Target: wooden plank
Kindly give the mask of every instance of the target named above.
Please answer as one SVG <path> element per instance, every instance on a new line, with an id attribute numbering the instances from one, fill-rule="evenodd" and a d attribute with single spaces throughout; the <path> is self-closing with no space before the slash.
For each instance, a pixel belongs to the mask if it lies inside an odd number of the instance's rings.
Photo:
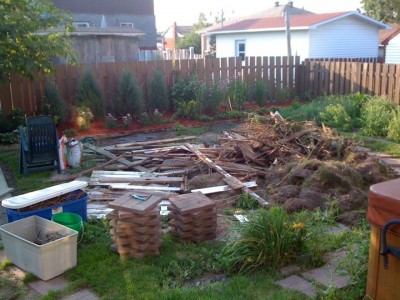
<path id="1" fill-rule="evenodd" d="M 256 57 L 256 68 L 255 77 L 255 81 L 262 81 L 262 58 L 260 57 Z"/>
<path id="2" fill-rule="evenodd" d="M 394 64 L 390 64 L 388 67 L 389 72 L 388 73 L 388 85 L 387 94 L 389 99 L 394 100 L 394 89 L 395 71 L 395 66 Z"/>
<path id="3" fill-rule="evenodd" d="M 193 140 L 197 138 L 196 136 L 182 136 L 180 137 L 172 138 L 156 140 L 145 141 L 141 142 L 123 143 L 119 144 L 115 144 L 115 147 L 123 147 L 140 146 L 149 145 L 164 144 L 176 142 L 186 141 Z"/>
<path id="4" fill-rule="evenodd" d="M 224 182 L 225 182 L 233 189 L 240 189 L 244 187 L 245 187 L 244 183 L 239 180 L 235 177 L 231 176 L 233 177 L 225 177 L 223 178 Z"/>
<path id="5" fill-rule="evenodd" d="M 129 167 L 132 166 L 132 168 L 141 171 L 146 172 L 149 170 L 139 165 L 137 166 L 133 166 L 133 162 L 128 160 L 124 158 L 120 158 L 116 159 L 118 157 L 114 154 L 110 152 L 103 149 L 104 148 L 99 148 L 93 145 L 87 143 L 82 145 L 85 147 L 109 158 L 114 159 L 115 159 L 119 162 Z"/>
<path id="6" fill-rule="evenodd" d="M 275 57 L 269 57 L 269 77 L 270 95 L 271 99 L 275 99 L 276 86 L 275 83 Z"/>
<path id="7" fill-rule="evenodd" d="M 400 65 L 396 65 L 395 78 L 394 98 L 394 102 L 397 104 L 400 104 Z"/>
<path id="8" fill-rule="evenodd" d="M 363 63 L 362 65 L 361 86 L 360 90 L 363 94 L 367 93 L 368 88 L 367 83 L 368 70 L 369 64 L 367 63 Z"/>
<path id="9" fill-rule="evenodd" d="M 229 185 L 223 185 L 221 186 L 210 187 L 206 188 L 196 189 L 191 190 L 192 193 L 199 192 L 200 192 L 206 195 L 207 194 L 219 193 L 220 192 L 232 191 L 234 189 Z M 243 184 L 244 186 L 249 188 L 253 187 L 257 187 L 257 183 L 254 181 L 250 181 L 252 182 L 244 182 Z"/>
<path id="10" fill-rule="evenodd" d="M 388 64 L 383 64 L 382 67 L 382 72 L 381 79 L 382 77 L 381 84 L 381 91 L 380 95 L 388 95 Z"/>
<path id="11" fill-rule="evenodd" d="M 370 94 L 368 95 L 373 95 L 374 93 L 374 77 L 375 63 L 369 63 L 368 70 L 368 84 L 366 93 Z"/>
<path id="12" fill-rule="evenodd" d="M 277 95 L 279 90 L 280 91 L 282 88 L 282 72 L 281 57 L 277 56 L 279 57 L 276 57 L 275 66 L 276 64 L 276 78 L 275 76 L 276 87 Z"/>
<path id="13" fill-rule="evenodd" d="M 248 81 L 247 79 L 248 86 L 251 90 L 254 86 L 256 76 L 255 72 L 256 70 L 256 66 L 255 57 L 250 57 L 249 59 L 250 63 L 248 71 Z"/>
<path id="14" fill-rule="evenodd" d="M 349 62 L 345 62 L 346 67 L 345 80 L 345 87 L 344 94 L 348 94 L 350 93 L 351 79 L 351 63 Z"/>
<path id="15" fill-rule="evenodd" d="M 381 89 L 381 70 L 382 64 L 376 64 L 375 73 L 375 78 L 374 83 L 375 81 L 374 95 L 380 95 Z"/>
<path id="16" fill-rule="evenodd" d="M 220 59 L 221 67 L 221 78 L 220 76 L 221 83 L 226 83 L 228 78 L 229 78 L 228 65 L 228 63 L 227 58 L 222 58 Z"/>
<path id="17" fill-rule="evenodd" d="M 141 191 L 139 190 L 156 191 L 165 191 L 176 192 L 181 191 L 181 188 L 179 187 L 156 186 L 148 186 L 132 185 L 128 183 L 112 183 L 108 186 L 112 189 L 131 190 L 136 190 Z"/>
<path id="18" fill-rule="evenodd" d="M 155 183 L 160 184 L 166 184 L 179 183 L 179 184 L 183 181 L 183 177 L 135 177 L 116 175 L 103 175 L 98 178 L 98 179 L 100 183 L 108 182 L 111 183 L 125 183 L 146 184 L 151 184 Z"/>
<path id="19" fill-rule="evenodd" d="M 334 63 L 334 87 L 333 94 L 339 94 L 340 88 L 340 70 L 341 62 L 337 61 L 335 62 Z"/>
<path id="20" fill-rule="evenodd" d="M 206 156 L 197 149 L 192 146 L 191 144 L 185 143 L 185 145 L 189 150 L 197 155 L 199 159 L 211 167 L 216 171 L 222 175 L 227 178 L 229 177 L 233 177 L 232 175 L 228 173 L 223 169 Z M 243 187 L 242 190 L 243 192 L 247 193 L 257 200 L 261 206 L 265 206 L 269 205 L 269 203 L 247 187 Z"/>
<path id="21" fill-rule="evenodd" d="M 288 62 L 288 78 L 287 87 L 288 85 L 290 95 L 293 97 L 294 94 L 295 96 L 294 89 L 294 85 L 295 87 L 294 80 L 294 57 L 292 56 L 290 56 Z"/>
<path id="22" fill-rule="evenodd" d="M 286 56 L 285 55 L 282 59 L 282 88 L 287 89 L 288 89 L 288 57 Z"/>

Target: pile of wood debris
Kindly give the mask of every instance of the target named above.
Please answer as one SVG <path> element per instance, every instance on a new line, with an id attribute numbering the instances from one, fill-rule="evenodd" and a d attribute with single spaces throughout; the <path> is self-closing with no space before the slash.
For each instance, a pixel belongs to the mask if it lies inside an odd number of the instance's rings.
<path id="1" fill-rule="evenodd" d="M 158 195 L 167 197 L 173 193 L 202 192 L 207 195 L 221 192 L 232 191 L 248 193 L 263 206 L 268 206 L 271 202 L 286 205 L 289 210 L 324 208 L 326 203 L 320 199 L 331 195 L 329 189 L 315 189 L 307 180 L 333 161 L 341 161 L 351 153 L 353 146 L 350 140 L 341 138 L 329 128 L 317 126 L 314 122 L 291 122 L 284 120 L 278 113 L 270 116 L 254 116 L 238 130 L 224 133 L 220 138 L 220 145 L 207 146 L 191 143 L 197 138 L 193 136 L 180 137 L 169 139 L 119 144 L 103 147 L 85 144 L 86 152 L 90 155 L 99 154 L 111 160 L 94 169 L 88 186 L 94 187 L 89 193 L 92 200 L 113 200 L 127 190 L 139 195 Z M 205 186 L 199 189 L 191 189 L 188 185 L 191 179 L 200 174 L 211 174 L 218 173 L 225 184 L 217 186 Z M 352 183 L 340 192 L 340 184 L 344 184 L 345 179 L 331 170 L 327 176 L 336 175 L 339 184 L 331 186 L 335 195 L 340 196 L 355 190 L 360 192 L 362 187 Z M 282 192 L 282 188 L 292 190 L 289 194 Z M 300 205 L 287 204 L 289 200 Z M 319 201 L 308 201 L 317 197 Z M 363 200 L 367 197 L 361 192 Z M 335 165 L 336 170 L 342 168 Z M 314 203 L 308 206 L 308 202 Z"/>

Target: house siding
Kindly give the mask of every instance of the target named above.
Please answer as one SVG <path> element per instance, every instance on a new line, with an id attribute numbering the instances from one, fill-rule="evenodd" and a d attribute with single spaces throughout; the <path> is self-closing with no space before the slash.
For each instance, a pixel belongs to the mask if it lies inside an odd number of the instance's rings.
<path id="1" fill-rule="evenodd" d="M 335 21 L 319 26 L 315 29 L 310 29 L 309 58 L 324 58 L 328 57 L 333 58 L 361 58 L 378 57 L 379 35 L 379 31 L 377 27 L 357 18 L 352 16 Z"/>
<path id="2" fill-rule="evenodd" d="M 221 34 L 216 36 L 217 57 L 221 58 L 224 57 L 230 57 L 235 56 L 235 40 L 244 40 L 246 43 L 246 56 L 287 56 L 286 34 L 284 30 L 279 32 L 270 32 L 248 33 L 226 34 Z M 291 33 L 291 41 L 292 55 L 298 55 L 306 58 L 308 54 L 308 35 L 307 31 L 295 31 Z"/>
<path id="3" fill-rule="evenodd" d="M 386 53 L 385 62 L 389 64 L 400 64 L 400 35 L 397 35 L 397 36 L 390 40 L 387 46 L 386 47 Z"/>

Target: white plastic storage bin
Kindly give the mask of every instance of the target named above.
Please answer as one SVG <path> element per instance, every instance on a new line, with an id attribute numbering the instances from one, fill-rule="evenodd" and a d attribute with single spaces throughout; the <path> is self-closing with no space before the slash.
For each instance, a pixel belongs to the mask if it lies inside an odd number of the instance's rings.
<path id="1" fill-rule="evenodd" d="M 26 271 L 32 273 L 43 280 L 48 280 L 55 277 L 76 266 L 77 260 L 77 240 L 78 232 L 64 226 L 37 216 L 32 216 L 17 221 L 0 226 L 0 231 L 2 238 L 6 256 L 17 266 Z M 38 245 L 33 242 L 36 238 L 42 238 L 51 232 L 58 232 L 65 237 L 47 243 L 42 245 Z"/>

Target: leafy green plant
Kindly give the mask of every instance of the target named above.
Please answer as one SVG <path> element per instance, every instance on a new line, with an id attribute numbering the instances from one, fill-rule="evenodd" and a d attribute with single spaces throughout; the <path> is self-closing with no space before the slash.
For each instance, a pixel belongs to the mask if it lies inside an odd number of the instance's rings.
<path id="1" fill-rule="evenodd" d="M 325 109 L 326 110 L 321 112 L 321 120 L 325 125 L 336 128 L 340 130 L 348 131 L 348 130 L 352 129 L 351 126 L 351 118 L 347 112 L 346 111 L 345 107 L 341 103 L 337 103 L 335 104 L 331 104 L 326 107 Z"/>
<path id="2" fill-rule="evenodd" d="M 18 143 L 19 141 L 19 134 L 16 132 L 7 132 L 5 133 L 0 133 L 0 144 L 4 145 L 8 145 Z"/>
<path id="3" fill-rule="evenodd" d="M 260 106 L 263 106 L 268 102 L 269 98 L 269 85 L 265 82 L 262 80 L 256 80 L 253 91 L 253 98 L 256 104 Z"/>
<path id="4" fill-rule="evenodd" d="M 197 76 L 193 75 L 187 78 L 179 78 L 177 82 L 172 86 L 171 93 L 174 109 L 176 109 L 176 107 L 180 102 L 184 101 L 186 102 L 196 98 L 196 93 L 199 87 L 199 83 L 197 79 Z"/>
<path id="5" fill-rule="evenodd" d="M 145 125 L 143 126 L 151 125 L 152 123 L 152 122 L 151 118 L 147 112 L 145 112 L 141 114 L 138 122 L 139 122 L 140 125 Z"/>
<path id="6" fill-rule="evenodd" d="M 113 129 L 117 127 L 118 127 L 117 119 L 110 113 L 109 112 L 105 118 L 105 122 L 104 125 L 106 129 Z"/>
<path id="7" fill-rule="evenodd" d="M 190 119 L 198 119 L 201 114 L 202 110 L 202 106 L 201 106 L 200 102 L 199 102 L 195 100 L 191 100 L 187 102 L 183 101 L 177 103 L 177 110 L 174 116 L 177 117 L 185 118 Z"/>
<path id="8" fill-rule="evenodd" d="M 114 106 L 115 112 L 117 116 L 122 116 L 128 113 L 135 115 L 139 115 L 143 112 L 144 106 L 142 95 L 142 91 L 136 79 L 129 70 L 125 70 L 122 74 L 118 79 L 117 86 L 117 92 L 116 97 L 114 102 Z"/>
<path id="9" fill-rule="evenodd" d="M 78 117 L 78 124 L 79 130 L 85 131 L 90 130 L 91 126 L 91 122 L 93 118 L 93 115 L 90 109 L 90 108 L 87 107 L 83 105 L 82 106 L 78 106 L 76 109 Z"/>
<path id="10" fill-rule="evenodd" d="M 44 95 L 42 103 L 42 113 L 45 115 L 51 115 L 55 117 L 59 117 L 63 123 L 66 119 L 67 114 L 66 105 L 64 101 L 61 97 L 60 93 L 57 87 L 54 82 L 48 81 L 45 85 Z"/>
<path id="11" fill-rule="evenodd" d="M 243 81 L 238 79 L 239 80 L 231 81 L 228 85 L 227 90 L 227 94 L 228 100 L 233 109 L 237 109 L 238 110 L 242 109 L 244 104 L 247 99 L 248 95 L 248 88 L 247 83 Z"/>
<path id="12" fill-rule="evenodd" d="M 275 92 L 275 96 L 276 100 L 280 102 L 284 102 L 290 100 L 291 96 L 292 96 L 288 88 L 286 87 L 280 87 L 282 88 L 277 88 L 277 90 Z"/>
<path id="13" fill-rule="evenodd" d="M 240 119 L 246 117 L 246 113 L 241 111 L 235 110 L 232 110 L 216 115 L 216 119 Z"/>
<path id="14" fill-rule="evenodd" d="M 388 127 L 388 131 L 387 136 L 389 140 L 396 142 L 400 142 L 400 109 L 398 108 L 396 108 L 396 110 L 394 114 L 392 119 L 389 122 Z"/>
<path id="15" fill-rule="evenodd" d="M 156 108 L 162 112 L 169 110 L 169 103 L 164 75 L 161 70 L 155 69 L 152 80 L 149 85 L 150 89 L 149 94 L 147 106 L 147 111 L 154 111 Z"/>
<path id="16" fill-rule="evenodd" d="M 306 231 L 303 223 L 291 221 L 289 217 L 282 207 L 273 207 L 268 211 L 263 209 L 258 211 L 254 217 L 250 217 L 250 222 L 241 223 L 238 228 L 238 238 L 229 241 L 222 251 L 221 256 L 230 272 L 246 273 L 251 272 L 268 267 L 274 269 L 286 264 L 295 258 L 298 253 L 302 250 L 306 235 Z"/>
<path id="17" fill-rule="evenodd" d="M 78 106 L 84 106 L 89 108 L 93 114 L 95 120 L 101 119 L 105 114 L 105 105 L 103 96 L 100 87 L 98 83 L 93 76 L 92 72 L 88 70 L 84 74 L 80 80 L 77 87 L 76 98 L 76 102 Z"/>
<path id="18" fill-rule="evenodd" d="M 375 97 L 366 102 L 362 109 L 362 116 L 363 126 L 362 130 L 364 134 L 374 136 L 387 136 L 389 123 L 395 114 L 396 104 L 384 97 Z"/>
<path id="19" fill-rule="evenodd" d="M 240 196 L 236 201 L 235 205 L 237 208 L 244 209 L 254 209 L 259 207 L 259 203 L 247 193 L 244 193 L 240 195 Z"/>

